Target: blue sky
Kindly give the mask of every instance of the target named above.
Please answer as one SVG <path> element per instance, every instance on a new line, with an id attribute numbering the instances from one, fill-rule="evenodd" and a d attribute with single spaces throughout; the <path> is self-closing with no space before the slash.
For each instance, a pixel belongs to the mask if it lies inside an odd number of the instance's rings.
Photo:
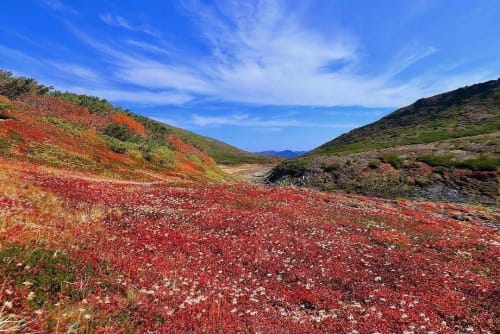
<path id="1" fill-rule="evenodd" d="M 3 2 L 0 14 L 0 68 L 37 79 L 58 89 L 99 96 L 138 113 L 224 141 L 250 151 L 277 149 L 309 150 L 353 128 L 373 121 L 397 108 L 411 103 L 420 98 L 474 83 L 499 78 L 500 71 L 500 0 L 475 0 L 349 1 L 341 0 L 301 1 L 210 1 L 192 0 L 98 1 L 20 0 Z"/>

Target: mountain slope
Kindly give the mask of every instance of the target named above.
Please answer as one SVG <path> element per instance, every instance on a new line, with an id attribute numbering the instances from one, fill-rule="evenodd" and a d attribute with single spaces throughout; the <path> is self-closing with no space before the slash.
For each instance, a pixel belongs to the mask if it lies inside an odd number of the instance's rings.
<path id="1" fill-rule="evenodd" d="M 272 161 L 272 158 L 266 156 L 245 151 L 238 148 L 215 139 L 199 135 L 187 130 L 168 125 L 134 113 L 111 106 L 107 101 L 92 97 L 79 95 L 68 93 L 54 92 L 55 95 L 69 102 L 75 103 L 88 108 L 95 113 L 102 113 L 107 114 L 115 110 L 125 113 L 144 125 L 154 136 L 159 137 L 172 133 L 178 136 L 187 143 L 194 146 L 214 159 L 216 163 L 221 164 L 255 163 L 268 162 Z"/>
<path id="2" fill-rule="evenodd" d="M 196 147 L 210 156 L 219 164 L 227 164 L 258 163 L 267 163 L 276 161 L 277 159 L 268 156 L 264 154 L 248 152 L 218 140 L 208 137 L 199 135 L 184 129 L 177 128 L 172 126 L 166 125 L 169 128 L 176 133 L 187 142 Z"/>
<path id="3" fill-rule="evenodd" d="M 171 177 L 220 180 L 226 179 L 227 175 L 216 167 L 216 163 L 243 163 L 272 160 L 271 158 L 243 151 L 219 141 L 161 123 L 114 106 L 105 100 L 95 97 L 64 92 L 50 92 L 51 88 L 39 84 L 33 79 L 13 77 L 10 72 L 0 71 L 0 155 L 11 160 L 27 161 L 53 167 L 61 167 L 125 178 L 145 179 Z"/>
<path id="4" fill-rule="evenodd" d="M 216 167 L 213 159 L 195 147 L 186 143 L 174 133 L 166 133 L 162 138 L 155 138 L 155 133 L 125 113 L 115 111 L 108 114 L 93 114 L 86 108 L 67 102 L 54 96 L 27 95 L 14 100 L 0 97 L 3 108 L 3 119 L 0 124 L 0 156 L 11 160 L 24 161 L 46 166 L 75 170 L 128 179 L 145 180 L 159 179 L 173 177 L 222 180 L 225 175 Z"/>
<path id="5" fill-rule="evenodd" d="M 10 148 L 15 147 L 20 148 L 19 141 L 23 141 L 24 133 L 7 129 L 18 124 L 30 128 L 52 136 L 52 145 L 57 147 L 61 141 L 73 139 L 73 152 L 79 156 L 85 153 L 79 151 L 79 141 L 89 146 L 87 152 L 94 152 L 93 158 L 99 158 L 101 147 L 107 147 L 118 161 L 127 161 L 128 169 L 143 167 L 158 169 L 174 170 L 179 166 L 190 166 L 187 170 L 195 170 L 198 174 L 206 169 L 212 176 L 224 174 L 214 167 L 215 163 L 222 164 L 230 164 L 264 162 L 271 162 L 273 158 L 244 151 L 220 141 L 167 125 L 112 105 L 105 100 L 96 97 L 65 92 L 52 91 L 52 87 L 47 87 L 30 78 L 15 77 L 9 72 L 0 70 L 0 95 L 3 101 L 0 107 L 0 120 L 5 119 L 4 133 L 0 140 L 5 149 L 3 154 L 12 154 Z M 47 160 L 69 161 L 66 153 L 56 153 L 46 147 L 37 151 L 51 152 L 56 155 L 61 155 L 59 159 L 43 157 Z M 41 146 L 43 142 L 36 142 L 39 138 L 31 138 L 32 143 L 25 143 L 28 151 L 33 150 L 32 145 Z M 100 160 L 92 163 L 97 166 Z M 111 167 L 114 162 L 108 162 Z M 99 150 L 94 145 L 100 146 Z"/>
<path id="6" fill-rule="evenodd" d="M 385 117 L 371 124 L 358 128 L 340 136 L 331 141 L 324 144 L 312 151 L 310 155 L 327 154 L 339 154 L 366 151 L 383 148 L 398 146 L 433 142 L 441 140 L 494 132 L 500 130 L 500 79 L 462 88 L 453 91 L 427 98 L 420 99 L 413 104 L 397 110 Z"/>
<path id="7" fill-rule="evenodd" d="M 387 197 L 399 196 L 437 200 L 496 202 L 498 197 L 498 169 L 500 161 L 500 79 L 487 82 L 422 99 L 409 106 L 402 108 L 375 122 L 344 134 L 301 157 L 285 161 L 274 169 L 269 178 L 269 182 L 307 186 L 327 190 L 337 189 L 352 192 Z"/>

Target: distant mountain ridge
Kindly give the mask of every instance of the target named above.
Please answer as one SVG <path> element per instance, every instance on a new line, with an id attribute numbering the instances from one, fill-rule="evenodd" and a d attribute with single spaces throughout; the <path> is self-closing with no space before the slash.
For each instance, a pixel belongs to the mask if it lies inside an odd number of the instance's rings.
<path id="1" fill-rule="evenodd" d="M 421 99 L 410 105 L 399 109 L 375 122 L 350 131 L 322 145 L 303 156 L 285 161 L 274 169 L 267 180 L 272 183 L 293 184 L 327 190 L 339 190 L 392 198 L 397 196 L 456 201 L 479 201 L 493 203 L 498 201 L 500 154 L 500 78 L 426 98 Z"/>
<path id="2" fill-rule="evenodd" d="M 286 150 L 280 151 L 271 150 L 267 151 L 257 152 L 259 154 L 275 156 L 287 158 L 294 158 L 305 154 L 309 151 L 298 151 Z"/>

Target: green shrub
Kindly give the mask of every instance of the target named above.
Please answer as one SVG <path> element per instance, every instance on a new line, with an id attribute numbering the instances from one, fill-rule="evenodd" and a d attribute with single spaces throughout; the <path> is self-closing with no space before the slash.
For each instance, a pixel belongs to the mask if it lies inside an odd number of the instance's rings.
<path id="1" fill-rule="evenodd" d="M 48 93 L 54 88 L 50 86 L 45 86 L 38 83 L 35 79 L 22 77 L 14 77 L 10 71 L 4 71 L 0 70 L 0 95 L 5 96 L 10 99 L 14 99 L 22 96 L 26 94 L 34 94 L 43 95 Z"/>
<path id="2" fill-rule="evenodd" d="M 109 141 L 108 146 L 113 152 L 120 154 L 123 154 L 127 152 L 127 148 L 121 143 L 117 142 L 110 142 Z"/>
<path id="3" fill-rule="evenodd" d="M 496 171 L 500 165 L 500 159 L 486 156 L 480 156 L 480 158 L 457 161 L 454 164 L 455 167 L 460 168 L 468 169 L 476 171 Z"/>
<path id="4" fill-rule="evenodd" d="M 66 92 L 54 91 L 52 95 L 56 96 L 68 102 L 79 105 L 88 109 L 92 113 L 102 115 L 109 115 L 115 112 L 120 112 L 124 111 L 119 107 L 115 107 L 106 100 L 94 96 L 82 95 Z"/>
<path id="5" fill-rule="evenodd" d="M 403 166 L 404 160 L 404 158 L 398 154 L 394 153 L 386 153 L 388 154 L 384 154 L 380 159 L 385 163 L 388 163 L 392 165 L 393 168 L 399 169 Z"/>
<path id="6" fill-rule="evenodd" d="M 133 141 L 131 142 L 138 140 L 138 136 L 125 125 L 121 125 L 113 123 L 111 123 L 104 129 L 103 133 L 108 136 L 119 140 L 124 142 L 127 141 Z"/>
<path id="7" fill-rule="evenodd" d="M 6 103 L 0 102 L 0 111 L 4 111 L 8 109 L 9 107 L 10 106 Z"/>
<path id="8" fill-rule="evenodd" d="M 322 168 L 325 172 L 331 173 L 331 172 L 339 170 L 341 168 L 341 164 L 337 162 L 329 165 L 323 165 Z"/>
<path id="9" fill-rule="evenodd" d="M 443 166 L 436 166 L 433 171 L 434 172 L 438 174 L 443 175 L 447 172 L 448 172 L 449 169 L 447 167 Z"/>
<path id="10" fill-rule="evenodd" d="M 417 160 L 425 163 L 431 166 L 436 167 L 453 167 L 472 170 L 477 171 L 493 171 L 497 170 L 500 164 L 500 158 L 491 157 L 484 155 L 474 159 L 460 160 L 456 160 L 452 154 L 440 155 L 432 155 L 428 154 L 417 157 Z"/>
<path id="11" fill-rule="evenodd" d="M 71 122 L 56 117 L 48 116 L 50 117 L 45 117 L 44 120 L 55 125 L 56 126 L 69 132 L 74 135 L 79 135 L 81 131 L 80 127 L 79 127 Z"/>
<path id="12" fill-rule="evenodd" d="M 373 160 L 375 161 L 371 161 L 368 165 L 368 167 L 372 169 L 376 169 L 380 167 L 381 163 L 379 160 Z"/>
<path id="13" fill-rule="evenodd" d="M 282 163 L 277 167 L 276 166 L 276 171 L 283 172 L 294 177 L 302 176 L 305 173 L 309 166 L 308 162 L 305 160 L 297 159 L 299 160 L 288 160 Z"/>
<path id="14" fill-rule="evenodd" d="M 425 154 L 426 155 L 421 155 L 417 157 L 417 161 L 423 162 L 433 167 L 439 166 L 446 167 L 452 167 L 454 163 L 454 155 L 452 154 L 441 155 Z"/>

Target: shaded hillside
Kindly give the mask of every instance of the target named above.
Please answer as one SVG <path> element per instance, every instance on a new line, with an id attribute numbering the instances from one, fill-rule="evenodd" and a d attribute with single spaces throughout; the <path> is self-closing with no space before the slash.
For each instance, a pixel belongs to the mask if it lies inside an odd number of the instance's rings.
<path id="1" fill-rule="evenodd" d="M 286 161 L 274 169 L 269 178 L 269 182 L 305 186 L 326 190 L 340 190 L 384 197 L 397 197 L 424 198 L 436 200 L 496 202 L 498 197 L 500 154 L 500 80 L 494 80 L 419 100 L 410 106 L 399 109 L 378 121 L 351 131 L 317 148 L 304 156 Z"/>

